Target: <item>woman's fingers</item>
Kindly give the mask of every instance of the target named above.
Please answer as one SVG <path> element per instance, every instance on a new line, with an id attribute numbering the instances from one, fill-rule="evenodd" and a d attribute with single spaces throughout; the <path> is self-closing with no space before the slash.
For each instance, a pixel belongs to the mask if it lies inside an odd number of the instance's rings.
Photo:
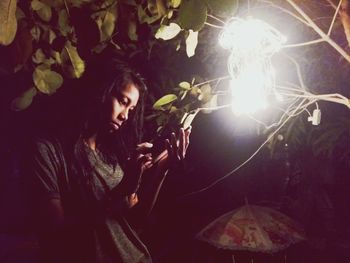
<path id="1" fill-rule="evenodd" d="M 191 132 L 192 126 L 189 126 L 186 130 L 185 132 L 184 130 L 184 142 L 185 148 L 184 146 L 185 151 L 185 153 L 189 145 L 189 139 Z"/>
<path id="2" fill-rule="evenodd" d="M 152 154 L 150 153 L 144 155 L 143 154 L 139 154 L 137 157 L 136 161 L 139 166 L 143 171 L 145 167 L 147 169 L 150 168 L 152 166 L 153 162 Z"/>
<path id="3" fill-rule="evenodd" d="M 153 144 L 148 142 L 144 142 L 142 143 L 137 145 L 136 150 L 136 152 L 141 153 L 145 153 L 150 151 L 151 148 L 152 150 Z"/>
<path id="4" fill-rule="evenodd" d="M 171 144 L 172 152 L 171 154 L 176 158 L 180 158 L 179 150 L 178 141 L 175 134 L 176 133 L 172 133 L 171 136 Z"/>
<path id="5" fill-rule="evenodd" d="M 180 157 L 181 159 L 185 158 L 186 150 L 186 143 L 185 132 L 183 128 L 180 129 L 179 141 L 180 141 L 179 145 L 179 149 Z"/>

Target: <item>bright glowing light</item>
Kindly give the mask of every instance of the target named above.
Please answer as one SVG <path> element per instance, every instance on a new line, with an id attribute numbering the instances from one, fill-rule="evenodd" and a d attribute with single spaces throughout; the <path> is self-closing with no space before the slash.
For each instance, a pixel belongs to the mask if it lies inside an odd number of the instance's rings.
<path id="1" fill-rule="evenodd" d="M 281 48 L 285 38 L 275 29 L 266 23 L 262 21 L 250 18 L 246 20 L 235 18 L 229 21 L 225 27 L 220 37 L 219 41 L 222 46 L 231 51 L 228 61 L 228 70 L 232 79 L 231 84 L 233 100 L 233 111 L 238 114 L 247 113 L 252 113 L 260 109 L 266 108 L 268 104 L 268 97 L 274 89 L 275 83 L 275 74 L 271 62 L 271 56 Z"/>
<path id="2" fill-rule="evenodd" d="M 269 75 L 265 72 L 262 64 L 257 61 L 257 62 L 247 65 L 243 68 L 241 70 L 237 77 L 231 80 L 231 86 L 233 98 L 233 102 L 232 104 L 233 110 L 236 114 L 249 113 L 253 113 L 256 111 L 267 107 L 267 95 L 265 91 L 265 86 L 269 81 Z"/>
<path id="3" fill-rule="evenodd" d="M 272 54 L 278 51 L 286 40 L 284 36 L 275 29 L 268 24 L 260 20 L 249 18 L 245 20 L 237 18 L 232 18 L 226 25 L 224 29 L 219 38 L 219 42 L 225 49 L 229 49 L 235 53 L 248 53 L 255 52 L 259 54 L 259 55 L 263 54 L 267 55 Z"/>

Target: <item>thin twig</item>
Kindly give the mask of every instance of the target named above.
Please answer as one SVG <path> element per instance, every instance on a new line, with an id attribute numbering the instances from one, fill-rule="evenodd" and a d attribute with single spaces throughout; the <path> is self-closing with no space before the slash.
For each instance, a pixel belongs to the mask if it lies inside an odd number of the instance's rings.
<path id="1" fill-rule="evenodd" d="M 300 84 L 302 89 L 305 90 L 306 88 L 306 86 L 305 86 L 301 72 L 300 66 L 295 59 L 288 55 L 284 53 L 283 52 L 284 56 L 286 56 L 291 62 L 292 60 L 292 62 L 295 66 L 298 78 Z"/>
<path id="2" fill-rule="evenodd" d="M 199 83 L 194 85 L 194 87 L 197 87 L 211 82 L 225 80 L 223 79 L 228 79 L 231 77 L 229 76 L 223 76 L 225 77 L 221 77 L 206 81 Z"/>
<path id="3" fill-rule="evenodd" d="M 294 13 L 286 9 L 271 2 L 266 0 L 261 0 L 259 1 L 270 5 L 277 9 L 278 9 L 290 15 L 304 24 L 309 27 L 310 25 L 305 20 L 298 16 Z"/>
<path id="4" fill-rule="evenodd" d="M 69 17 L 70 17 L 70 13 L 67 2 L 65 1 L 67 0 L 64 0 L 65 9 L 66 9 L 68 16 Z"/>
<path id="5" fill-rule="evenodd" d="M 214 107 L 205 107 L 195 109 L 198 111 L 212 111 L 219 110 L 225 108 L 231 107 L 233 105 L 231 104 L 225 104 L 227 105 L 223 105 Z"/>
<path id="6" fill-rule="evenodd" d="M 214 15 L 209 14 L 206 16 L 214 19 L 219 22 L 223 24 L 226 24 L 225 21 L 222 20 L 214 16 Z"/>
<path id="7" fill-rule="evenodd" d="M 336 9 L 336 5 L 330 0 L 326 0 L 330 5 L 333 9 Z"/>
<path id="8" fill-rule="evenodd" d="M 321 30 L 305 12 L 292 0 L 285 0 L 308 22 L 308 23 L 316 33 L 317 33 L 326 41 L 341 55 L 350 63 L 350 55 L 346 53 L 344 49 L 337 44 L 337 43 Z"/>
<path id="9" fill-rule="evenodd" d="M 221 29 L 225 28 L 223 26 L 219 26 L 206 22 L 204 24 L 209 26 L 212 27 Z"/>
<path id="10" fill-rule="evenodd" d="M 331 24 L 327 33 L 328 36 L 332 35 L 331 34 L 332 29 L 336 18 L 338 14 L 341 7 L 342 1 L 343 0 L 340 0 L 338 4 L 337 8 L 334 14 Z"/>
<path id="11" fill-rule="evenodd" d="M 304 46 L 309 45 L 316 44 L 321 42 L 325 42 L 326 41 L 322 38 L 320 38 L 318 39 L 306 42 L 294 44 L 287 45 L 283 45 L 282 48 L 291 48 Z"/>

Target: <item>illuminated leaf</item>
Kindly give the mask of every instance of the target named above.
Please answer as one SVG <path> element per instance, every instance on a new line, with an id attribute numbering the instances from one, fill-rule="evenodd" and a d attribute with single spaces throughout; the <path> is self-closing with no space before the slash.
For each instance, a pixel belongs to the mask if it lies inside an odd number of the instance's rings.
<path id="1" fill-rule="evenodd" d="M 180 84 L 179 82 L 179 87 L 185 90 L 191 90 L 191 84 L 187 82 L 181 82 Z"/>
<path id="2" fill-rule="evenodd" d="M 39 41 L 40 39 L 41 31 L 39 27 L 38 26 L 34 26 L 30 31 L 31 34 L 34 40 Z"/>
<path id="3" fill-rule="evenodd" d="M 68 36 L 66 35 L 72 31 L 71 25 L 70 27 L 69 22 L 67 11 L 64 9 L 63 9 L 59 12 L 58 17 L 58 21 L 59 29 L 61 33 L 64 36 Z"/>
<path id="4" fill-rule="evenodd" d="M 81 7 L 83 4 L 92 2 L 92 0 L 68 0 L 66 1 L 72 4 L 72 6 L 77 7 Z"/>
<path id="5" fill-rule="evenodd" d="M 188 129 L 191 125 L 194 119 L 198 113 L 200 111 L 194 111 L 193 113 L 189 113 L 187 112 L 183 115 L 181 120 L 180 123 L 181 123 L 183 128 L 186 129 Z"/>
<path id="6" fill-rule="evenodd" d="M 0 44 L 3 45 L 8 45 L 14 40 L 16 33 L 17 29 L 16 8 L 17 7 L 16 0 L 1 0 L 0 3 Z"/>
<path id="7" fill-rule="evenodd" d="M 64 69 L 65 71 L 70 77 L 75 78 L 80 78 L 84 72 L 85 70 L 85 64 L 84 62 L 79 55 L 77 51 L 76 47 L 72 46 L 70 42 L 68 41 L 62 51 L 61 56 L 62 63 L 64 64 Z"/>
<path id="8" fill-rule="evenodd" d="M 162 107 L 163 106 L 168 104 L 176 100 L 177 100 L 177 96 L 174 94 L 167 94 L 156 101 L 153 106 L 154 109 L 161 109 Z"/>
<path id="9" fill-rule="evenodd" d="M 138 17 L 139 21 L 141 24 L 144 23 L 151 24 L 158 20 L 160 17 L 158 15 L 152 16 L 148 16 L 147 14 L 141 5 L 139 5 L 138 8 Z"/>
<path id="10" fill-rule="evenodd" d="M 224 16 L 230 16 L 230 17 L 234 15 L 238 7 L 238 0 L 205 0 L 207 3 L 209 7 L 215 15 Z"/>
<path id="11" fill-rule="evenodd" d="M 40 92 L 50 95 L 56 92 L 57 89 L 62 85 L 63 81 L 63 80 L 62 76 L 58 73 L 49 69 L 43 68 L 45 67 L 38 66 L 35 70 L 33 74 L 33 80 L 36 87 Z"/>
<path id="12" fill-rule="evenodd" d="M 207 8 L 205 4 L 202 0 L 189 0 L 182 2 L 182 3 L 179 9 L 178 16 L 179 24 L 183 29 L 187 29 L 187 30 L 191 29 L 194 31 L 198 31 L 203 27 L 207 17 Z"/>
<path id="13" fill-rule="evenodd" d="M 111 38 L 115 28 L 115 24 L 116 18 L 115 14 L 109 11 L 107 11 L 102 19 L 101 24 L 100 30 L 101 36 L 101 41 L 104 41 Z"/>
<path id="14" fill-rule="evenodd" d="M 20 111 L 25 109 L 29 107 L 31 104 L 35 95 L 37 94 L 37 90 L 33 87 L 26 91 L 18 97 L 13 100 L 11 104 L 11 109 L 15 111 Z"/>
<path id="15" fill-rule="evenodd" d="M 17 21 L 18 21 L 26 17 L 26 16 L 22 9 L 17 6 L 16 13 L 16 17 Z"/>
<path id="16" fill-rule="evenodd" d="M 47 22 L 51 20 L 52 15 L 52 11 L 50 6 L 38 0 L 34 0 L 31 2 L 31 6 L 34 11 L 36 11 L 36 12 L 41 19 Z"/>
<path id="17" fill-rule="evenodd" d="M 181 0 L 170 0 L 170 6 L 174 8 L 178 8 L 181 3 Z"/>
<path id="18" fill-rule="evenodd" d="M 209 101 L 212 97 L 211 90 L 211 86 L 208 84 L 206 84 L 200 87 L 201 92 L 198 98 L 202 103 L 205 103 Z"/>
<path id="19" fill-rule="evenodd" d="M 155 38 L 158 39 L 169 40 L 175 37 L 181 30 L 180 26 L 175 23 L 170 23 L 170 25 L 161 25 L 159 29 L 157 31 L 155 35 Z"/>
<path id="20" fill-rule="evenodd" d="M 64 3 L 65 1 L 69 2 L 66 0 L 42 0 L 40 1 L 47 5 L 54 8 L 60 7 L 64 7 Z"/>
<path id="21" fill-rule="evenodd" d="M 137 29 L 137 25 L 135 20 L 134 19 L 130 19 L 128 25 L 128 35 L 130 39 L 131 40 L 136 41 L 138 40 Z"/>
<path id="22" fill-rule="evenodd" d="M 189 30 L 189 34 L 187 38 L 186 39 L 186 52 L 188 57 L 192 57 L 195 53 L 195 50 L 197 46 L 198 42 L 198 31 L 196 32 Z"/>
<path id="23" fill-rule="evenodd" d="M 154 16 L 158 16 L 158 10 L 156 2 L 156 0 L 148 0 L 147 3 L 148 1 L 147 5 L 147 9 L 150 11 L 148 12 Z"/>
<path id="24" fill-rule="evenodd" d="M 33 62 L 37 64 L 43 63 L 46 58 L 45 54 L 43 53 L 42 49 L 39 48 L 39 50 L 38 48 L 32 58 Z"/>
<path id="25" fill-rule="evenodd" d="M 163 0 L 156 0 L 156 4 L 158 13 L 158 16 L 161 17 L 165 15 L 166 13 L 166 9 L 164 5 Z"/>
<path id="26" fill-rule="evenodd" d="M 31 8 L 35 11 L 37 11 L 41 9 L 45 6 L 45 4 L 38 0 L 33 0 L 31 3 Z"/>
<path id="27" fill-rule="evenodd" d="M 50 7 L 46 5 L 44 6 L 46 7 L 42 7 L 44 8 L 37 10 L 39 11 L 36 11 L 39 17 L 43 20 L 47 22 L 51 20 L 52 14 L 52 12 L 51 7 Z"/>

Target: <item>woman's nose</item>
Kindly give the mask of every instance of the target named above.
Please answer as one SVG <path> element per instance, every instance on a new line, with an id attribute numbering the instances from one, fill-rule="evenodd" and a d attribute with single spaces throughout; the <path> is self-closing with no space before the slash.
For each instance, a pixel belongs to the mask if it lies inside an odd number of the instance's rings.
<path id="1" fill-rule="evenodd" d="M 119 115 L 119 118 L 124 121 L 126 121 L 128 118 L 128 109 L 123 110 Z"/>

